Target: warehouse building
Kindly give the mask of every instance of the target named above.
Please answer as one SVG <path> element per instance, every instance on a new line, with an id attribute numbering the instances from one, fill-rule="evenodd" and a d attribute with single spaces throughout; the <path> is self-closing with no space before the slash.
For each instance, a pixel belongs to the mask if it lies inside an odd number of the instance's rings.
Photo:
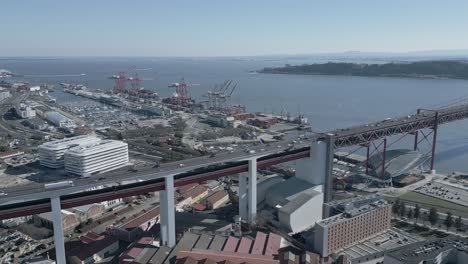
<path id="1" fill-rule="evenodd" d="M 75 121 L 57 112 L 53 111 L 49 111 L 44 114 L 44 116 L 46 120 L 52 123 L 56 126 L 60 128 L 66 128 L 68 129 L 77 127 L 76 126 Z"/>
<path id="2" fill-rule="evenodd" d="M 61 212 L 62 216 L 62 226 L 63 232 L 65 235 L 72 234 L 77 226 L 81 224 L 79 217 L 75 214 L 66 210 L 62 210 Z M 43 213 L 38 215 L 34 215 L 33 218 L 34 224 L 39 227 L 44 227 L 53 230 L 53 219 L 52 212 L 46 212 L 48 213 Z"/>
<path id="3" fill-rule="evenodd" d="M 213 210 L 221 207 L 229 201 L 229 196 L 227 192 L 223 190 L 219 190 L 221 191 L 218 191 L 209 196 L 206 200 L 206 204 L 209 209 Z"/>
<path id="4" fill-rule="evenodd" d="M 36 116 L 36 111 L 29 105 L 22 103 L 20 103 L 14 108 L 17 115 L 22 118 L 25 119 L 32 118 Z"/>
<path id="5" fill-rule="evenodd" d="M 267 181 L 263 181 L 259 190 L 263 193 L 258 193 L 259 201 L 265 200 L 270 207 L 277 209 L 277 214 L 280 225 L 289 232 L 298 233 L 314 226 L 316 222 L 322 220 L 322 211 L 323 199 L 322 185 L 317 185 L 301 179 L 293 177 L 284 181 L 278 181 L 278 177 L 274 177 Z M 272 182 L 272 187 L 264 188 L 264 186 L 270 186 Z"/>
<path id="6" fill-rule="evenodd" d="M 11 97 L 11 95 L 9 91 L 2 87 L 0 87 L 0 101 L 2 101 L 10 97 Z"/>
<path id="7" fill-rule="evenodd" d="M 74 147 L 65 152 L 64 156 L 66 172 L 85 177 L 89 176 L 96 173 L 101 173 L 117 169 L 125 166 L 129 163 L 128 144 L 121 141 L 111 140 L 103 140 L 92 144 Z"/>
<path id="8" fill-rule="evenodd" d="M 64 166 L 64 152 L 73 147 L 80 146 L 86 144 L 91 144 L 96 143 L 100 141 L 100 139 L 96 137 L 86 136 L 76 136 L 78 137 L 67 138 L 60 140 L 53 141 L 49 142 L 43 144 L 38 147 L 38 151 L 40 163 L 43 166 L 51 168 L 60 168 Z"/>

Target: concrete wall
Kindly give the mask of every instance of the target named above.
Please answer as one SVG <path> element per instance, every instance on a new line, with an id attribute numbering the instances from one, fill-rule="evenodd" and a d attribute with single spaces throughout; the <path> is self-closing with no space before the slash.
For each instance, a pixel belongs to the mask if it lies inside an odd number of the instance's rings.
<path id="1" fill-rule="evenodd" d="M 322 193 L 313 197 L 299 208 L 291 214 L 287 214 L 279 210 L 278 213 L 279 220 L 281 224 L 288 228 L 291 232 L 295 233 L 303 231 L 315 225 L 316 222 L 322 220 L 322 206 L 324 197 Z"/>
<path id="2" fill-rule="evenodd" d="M 325 183 L 326 166 L 327 156 L 327 143 L 322 141 L 311 144 L 311 148 L 310 159 L 303 159 L 296 161 L 296 177 L 310 182 L 317 185 L 321 185 Z"/>
<path id="3" fill-rule="evenodd" d="M 323 257 L 328 255 L 328 228 L 324 227 L 320 225 L 316 225 L 314 229 L 315 230 L 314 239 L 314 243 L 313 247 L 314 251 L 315 252 L 319 254 Z"/>
<path id="4" fill-rule="evenodd" d="M 257 204 L 259 204 L 264 201 L 265 201 L 267 192 L 269 188 L 276 184 L 281 182 L 283 180 L 282 177 L 278 176 L 274 177 L 272 177 L 265 179 L 258 183 L 257 188 Z"/>

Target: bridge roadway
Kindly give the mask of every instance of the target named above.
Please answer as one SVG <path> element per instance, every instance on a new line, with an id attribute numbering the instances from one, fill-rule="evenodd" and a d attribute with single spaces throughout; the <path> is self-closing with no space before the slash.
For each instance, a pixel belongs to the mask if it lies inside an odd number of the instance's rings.
<path id="1" fill-rule="evenodd" d="M 158 168 L 151 168 L 135 172 L 127 171 L 123 173 L 119 170 L 88 178 L 75 178 L 73 187 L 46 190 L 43 185 L 35 184 L 33 188 L 29 185 L 3 189 L 8 195 L 0 198 L 0 220 L 20 216 L 40 213 L 50 211 L 50 197 L 62 197 L 62 208 L 64 209 L 92 203 L 126 197 L 164 189 L 163 177 L 175 175 L 175 186 L 180 186 L 194 182 L 217 178 L 248 171 L 246 160 L 253 158 L 258 160 L 257 168 L 263 168 L 276 164 L 308 157 L 310 152 L 311 138 L 301 144 L 294 145 L 294 149 L 282 141 L 274 144 L 260 145 L 248 149 L 256 151 L 252 155 L 241 151 L 220 154 L 212 158 L 204 157 L 195 158 L 182 161 L 163 164 Z M 98 185 L 108 185 L 110 184 L 116 185 L 104 189 L 82 192 Z M 125 181 L 136 181 L 135 183 L 120 185 L 115 183 Z M 67 196 L 72 197 L 83 197 L 67 203 Z M 181 162 L 184 166 L 180 166 Z"/>
<path id="2" fill-rule="evenodd" d="M 450 122 L 461 120 L 468 118 L 468 104 L 440 109 L 437 109 L 437 113 L 432 110 L 423 110 L 421 109 L 419 114 L 388 119 L 379 122 L 371 123 L 343 129 L 339 129 L 328 132 L 335 135 L 335 148 L 339 148 L 367 143 L 378 139 L 399 134 L 412 133 L 422 129 L 430 128 L 434 128 L 436 124 L 438 125 Z"/>
<path id="3" fill-rule="evenodd" d="M 4 189 L 9 195 L 0 197 L 0 204 L 0 219 L 23 215 L 33 211 L 25 212 L 25 208 L 33 210 L 42 206 L 41 210 L 35 210 L 42 212 L 50 210 L 50 197 L 64 197 L 64 204 L 69 193 L 81 192 L 79 196 L 86 197 L 87 194 L 96 196 L 100 193 L 107 193 L 107 196 L 100 196 L 100 201 L 105 198 L 107 200 L 134 195 L 153 190 L 160 190 L 161 186 L 153 186 L 151 181 L 161 179 L 166 176 L 177 175 L 182 175 L 180 179 L 176 179 L 175 185 L 179 186 L 188 182 L 200 181 L 210 178 L 215 178 L 247 171 L 245 164 L 229 168 L 209 170 L 210 166 L 244 161 L 249 159 L 267 157 L 264 161 L 260 160 L 259 167 L 275 164 L 291 160 L 308 157 L 310 145 L 324 135 L 314 135 L 300 144 L 290 147 L 287 142 L 280 142 L 269 144 L 264 144 L 250 148 L 255 151 L 254 155 L 240 151 L 219 154 L 214 158 L 202 157 L 176 162 L 163 164 L 158 168 L 152 168 L 136 172 L 124 171 L 120 170 L 89 178 L 79 179 L 74 179 L 75 186 L 56 190 L 45 190 L 43 186 L 38 184 Z M 424 128 L 435 128 L 440 124 L 464 119 L 468 117 L 468 104 L 438 110 L 436 112 L 429 110 L 422 110 L 419 114 L 389 119 L 383 121 L 342 129 L 333 130 L 325 134 L 333 135 L 334 147 L 339 148 L 366 143 L 397 134 L 412 133 Z M 117 187 L 121 190 L 116 193 L 116 188 L 83 193 L 82 191 L 89 189 L 98 185 L 115 184 L 120 181 L 142 180 L 137 184 Z M 19 204 L 23 201 L 28 201 L 38 207 L 26 207 L 27 203 Z M 84 198 L 80 198 L 80 202 L 76 203 L 70 202 L 76 206 L 84 204 Z M 85 202 L 92 203 L 99 200 L 91 197 Z M 10 215 L 13 205 L 7 204 L 16 204 L 16 211 Z M 63 208 L 68 208 L 73 206 L 62 204 Z M 182 168 L 179 163 L 185 164 Z M 114 195 L 109 194 L 115 191 Z"/>

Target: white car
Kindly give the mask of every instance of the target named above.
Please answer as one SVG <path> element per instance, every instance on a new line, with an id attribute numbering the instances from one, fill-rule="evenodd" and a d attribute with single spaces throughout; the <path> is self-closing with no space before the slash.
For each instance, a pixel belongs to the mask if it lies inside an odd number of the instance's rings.
<path id="1" fill-rule="evenodd" d="M 7 196 L 8 194 L 3 191 L 0 191 L 0 196 Z"/>

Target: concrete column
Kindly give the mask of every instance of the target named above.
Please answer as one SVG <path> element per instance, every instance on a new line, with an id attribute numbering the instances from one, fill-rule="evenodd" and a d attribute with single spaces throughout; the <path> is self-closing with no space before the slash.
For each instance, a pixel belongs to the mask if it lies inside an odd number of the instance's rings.
<path id="1" fill-rule="evenodd" d="M 332 171 L 333 167 L 334 147 L 334 136 L 330 134 L 326 134 L 323 138 L 316 142 L 312 143 L 310 150 L 310 158 L 296 161 L 296 171 L 295 173 L 297 178 L 307 181 L 315 185 L 323 185 L 324 199 L 325 203 L 331 201 L 332 197 L 332 192 L 333 176 Z"/>
<path id="2" fill-rule="evenodd" d="M 160 192 L 160 219 L 161 239 L 163 244 L 169 247 L 173 247 L 175 244 L 175 216 L 174 193 L 174 181 L 173 176 L 168 176 L 165 180 L 165 190 Z"/>
<path id="3" fill-rule="evenodd" d="M 327 146 L 326 155 L 325 171 L 324 198 L 324 203 L 332 201 L 333 197 L 332 198 L 333 186 L 333 163 L 335 144 L 335 139 L 334 135 L 328 134 L 325 141 Z"/>
<path id="4" fill-rule="evenodd" d="M 243 220 L 247 220 L 247 176 L 245 173 L 241 173 L 238 175 L 239 179 L 239 187 L 238 191 L 239 203 L 239 214 Z"/>
<path id="5" fill-rule="evenodd" d="M 166 191 L 161 191 L 159 192 L 160 210 L 160 232 L 161 240 L 162 244 L 166 245 L 168 241 L 168 235 L 167 237 L 168 231 L 167 227 L 168 223 L 167 224 L 168 220 L 167 196 Z"/>
<path id="6" fill-rule="evenodd" d="M 249 224 L 253 225 L 256 221 L 257 205 L 257 160 L 255 159 L 250 159 L 248 162 L 248 178 L 249 176 L 248 185 L 249 185 L 248 190 L 248 214 L 247 219 Z"/>
<path id="7" fill-rule="evenodd" d="M 60 201 L 60 197 L 53 197 L 55 198 L 51 198 L 51 203 L 53 223 L 54 239 L 56 254 L 56 260 L 57 264 L 66 264 L 63 229 L 62 223 L 61 206 Z"/>

